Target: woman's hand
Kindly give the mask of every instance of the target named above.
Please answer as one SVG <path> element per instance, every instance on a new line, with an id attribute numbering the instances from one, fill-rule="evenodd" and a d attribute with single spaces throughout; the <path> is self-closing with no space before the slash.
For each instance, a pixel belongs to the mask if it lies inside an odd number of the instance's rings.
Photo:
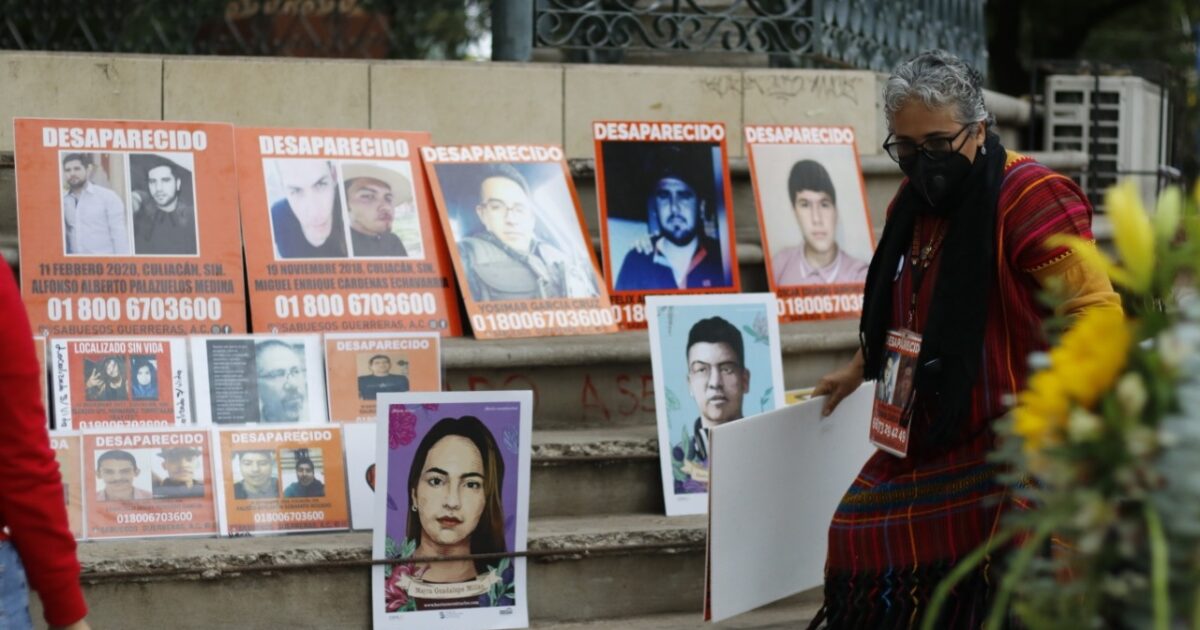
<path id="1" fill-rule="evenodd" d="M 864 360 L 860 349 L 851 361 L 846 365 L 828 374 L 819 380 L 812 393 L 812 397 L 827 396 L 821 415 L 827 416 L 831 414 L 841 401 L 856 390 L 863 382 L 863 372 Z"/>

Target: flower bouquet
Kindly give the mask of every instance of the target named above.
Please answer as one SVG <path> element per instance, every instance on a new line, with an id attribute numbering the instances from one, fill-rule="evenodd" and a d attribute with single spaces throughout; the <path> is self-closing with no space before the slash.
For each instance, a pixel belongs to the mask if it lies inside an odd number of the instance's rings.
<path id="1" fill-rule="evenodd" d="M 938 612 L 959 579 L 1004 548 L 1008 553 L 984 628 L 999 628 L 1014 620 L 1030 628 L 1200 628 L 1200 293 L 1200 215 L 1200 195 L 1189 201 L 1177 187 L 1164 191 L 1151 218 L 1131 183 L 1110 189 L 1105 198 L 1119 261 L 1115 263 L 1088 241 L 1061 237 L 1057 244 L 1069 246 L 1090 264 L 1101 266 L 1123 293 L 1124 312 L 1114 308 L 1091 308 L 1070 322 L 1049 352 L 1031 357 L 1033 371 L 1011 414 L 996 426 L 1001 441 L 993 457 L 1003 465 L 1017 501 L 1028 508 L 1011 511 L 1004 528 L 986 545 L 963 559 L 936 590 L 922 627 L 936 628 Z"/>

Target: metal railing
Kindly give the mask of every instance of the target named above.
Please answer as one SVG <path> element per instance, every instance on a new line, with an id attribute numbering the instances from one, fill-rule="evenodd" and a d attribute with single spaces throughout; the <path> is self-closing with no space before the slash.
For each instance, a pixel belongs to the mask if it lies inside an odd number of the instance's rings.
<path id="1" fill-rule="evenodd" d="M 533 4 L 532 38 L 534 47 L 592 51 L 629 51 L 757 53 L 805 57 L 832 65 L 887 71 L 902 59 L 930 48 L 941 48 L 954 52 L 981 70 L 987 66 L 983 0 L 536 0 Z"/>

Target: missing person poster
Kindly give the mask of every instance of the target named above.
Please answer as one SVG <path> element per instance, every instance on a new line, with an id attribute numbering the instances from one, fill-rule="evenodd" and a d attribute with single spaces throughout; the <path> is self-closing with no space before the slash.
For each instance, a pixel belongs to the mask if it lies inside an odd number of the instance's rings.
<path id="1" fill-rule="evenodd" d="M 525 559 L 494 556 L 525 550 L 527 540 L 532 418 L 532 391 L 489 392 L 388 394 L 381 397 L 377 422 L 375 527 L 373 537 L 373 559 L 394 559 L 396 563 L 372 567 L 373 628 L 421 628 L 455 630 L 528 627 L 528 600 Z M 481 558 L 429 562 L 436 557 L 492 554 Z"/>
<path id="2" fill-rule="evenodd" d="M 192 424 L 190 386 L 186 341 L 184 337 L 107 337 L 73 338 L 53 338 L 50 345 L 55 428 L 61 430 L 97 428 L 132 428 L 161 427 Z"/>
<path id="3" fill-rule="evenodd" d="M 238 177 L 253 329 L 257 332 L 284 333 L 381 330 L 428 331 L 454 336 L 461 335 L 455 290 L 438 220 L 434 215 L 418 151 L 431 141 L 428 133 L 356 130 L 240 128 L 236 129 Z"/>
<path id="4" fill-rule="evenodd" d="M 274 428 L 245 429 L 223 428 L 218 430 L 217 468 L 222 487 L 219 509 L 222 535 L 234 535 L 256 533 L 347 529 L 349 525 L 342 433 L 338 426 L 314 427 L 287 426 Z"/>
<path id="5" fill-rule="evenodd" d="M 849 127 L 790 126 L 748 126 L 744 129 L 770 287 L 779 298 L 781 318 L 784 322 L 858 317 L 861 313 L 864 283 L 875 246 L 854 130 Z"/>
<path id="6" fill-rule="evenodd" d="M 440 337 L 435 333 L 329 333 L 324 336 L 325 358 L 330 415 L 331 421 L 344 423 L 363 422 L 374 422 L 376 415 L 376 400 L 380 394 L 413 391 L 441 391 Z"/>
<path id="7" fill-rule="evenodd" d="M 424 147 L 422 152 L 475 337 L 480 338 L 502 338 L 605 333 L 616 330 L 607 291 L 603 285 L 574 187 L 561 147 L 534 145 L 469 145 Z"/>
<path id="8" fill-rule="evenodd" d="M 223 336 L 199 336 L 190 338 L 192 367 L 194 375 L 197 423 L 203 425 L 214 424 L 218 425 L 286 423 L 324 423 L 328 421 L 320 340 L 318 335 L 229 335 Z"/>
<path id="9" fill-rule="evenodd" d="M 217 523 L 211 467 L 211 433 L 204 429 L 167 429 L 157 430 L 113 432 L 85 432 L 82 437 L 87 516 L 87 538 L 92 539 L 217 534 Z"/>
<path id="10" fill-rule="evenodd" d="M 709 430 L 732 421 L 777 409 L 785 404 L 776 298 L 770 293 L 755 294 L 646 297 L 662 477 L 667 515 L 704 514 L 708 505 L 709 459 Z"/>
<path id="11" fill-rule="evenodd" d="M 83 478 L 81 467 L 81 438 L 77 432 L 52 433 L 50 441 L 61 476 L 64 492 L 64 499 L 67 510 L 69 527 L 76 540 L 84 539 Z"/>
<path id="12" fill-rule="evenodd" d="M 375 463 L 376 427 L 374 422 L 343 425 L 343 430 L 347 467 L 347 476 L 352 528 L 356 530 L 371 530 L 374 526 L 375 480 L 376 468 Z"/>
<path id="13" fill-rule="evenodd" d="M 241 240 L 229 228 L 238 224 L 238 201 L 231 183 L 235 177 L 232 127 L 226 124 L 131 121 L 65 120 L 18 118 L 14 120 L 22 294 L 34 331 L 43 335 L 177 335 L 246 332 Z"/>
<path id="14" fill-rule="evenodd" d="M 621 329 L 641 329 L 646 327 L 644 296 L 654 294 L 734 292 L 740 291 L 732 203 L 732 191 L 726 157 L 726 129 L 722 123 L 678 122 L 600 121 L 593 123 L 597 186 L 605 273 Z"/>

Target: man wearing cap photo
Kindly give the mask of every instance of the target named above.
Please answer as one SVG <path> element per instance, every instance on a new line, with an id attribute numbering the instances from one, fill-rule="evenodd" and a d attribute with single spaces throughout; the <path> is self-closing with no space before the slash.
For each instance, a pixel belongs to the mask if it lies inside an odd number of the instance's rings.
<path id="1" fill-rule="evenodd" d="M 270 159 L 263 162 L 272 164 L 267 169 L 274 168 L 284 196 L 274 201 L 270 209 L 270 214 L 275 247 L 279 258 L 345 258 L 347 254 L 343 221 L 338 190 L 338 176 L 331 161 L 316 159 Z"/>
<path id="2" fill-rule="evenodd" d="M 316 478 L 316 471 L 314 461 L 305 455 L 296 458 L 294 466 L 297 481 L 289 484 L 284 493 L 284 498 L 325 497 L 325 488 L 323 482 Z"/>
<path id="3" fill-rule="evenodd" d="M 358 257 L 407 257 L 407 251 L 399 236 L 393 232 L 393 223 L 398 213 L 411 215 L 415 211 L 410 181 L 402 174 L 377 164 L 344 162 L 342 168 L 351 238 L 352 255 Z"/>
<path id="4" fill-rule="evenodd" d="M 651 147 L 644 173 L 648 173 L 645 197 L 649 242 L 636 245 L 623 258 L 615 284 L 617 290 L 689 289 L 730 286 L 731 281 L 726 273 L 720 243 L 706 233 L 706 222 L 716 223 L 715 210 L 715 193 L 711 147 L 707 145 L 679 145 L 670 144 Z"/>
<path id="5" fill-rule="evenodd" d="M 135 184 L 133 195 L 135 212 L 133 220 L 135 254 L 172 255 L 195 255 L 197 251 L 196 221 L 193 197 L 191 172 L 168 158 L 158 154 L 134 154 L 129 157 Z"/>
<path id="6" fill-rule="evenodd" d="M 868 269 L 867 262 L 849 255 L 838 246 L 837 237 L 838 215 L 837 198 L 831 177 L 819 162 L 807 159 L 798 161 L 791 168 L 788 179 L 788 194 L 789 204 L 797 223 L 803 240 L 802 244 L 782 249 L 772 257 L 772 270 L 777 286 L 798 286 L 819 284 L 860 283 L 865 281 Z"/>
<path id="7" fill-rule="evenodd" d="M 103 488 L 98 489 L 96 495 L 96 501 L 139 500 L 152 498 L 151 492 L 135 486 L 134 482 L 141 474 L 135 457 L 127 451 L 121 450 L 109 450 L 101 454 L 97 460 L 97 480 L 103 483 Z"/>
<path id="8" fill-rule="evenodd" d="M 156 475 L 153 479 L 153 495 L 156 499 L 163 498 L 204 497 L 205 493 L 204 482 L 196 477 L 197 459 L 202 451 L 191 447 L 173 447 L 162 449 L 157 455 L 163 459 L 162 465 L 167 474 L 166 478 L 160 480 Z"/>

